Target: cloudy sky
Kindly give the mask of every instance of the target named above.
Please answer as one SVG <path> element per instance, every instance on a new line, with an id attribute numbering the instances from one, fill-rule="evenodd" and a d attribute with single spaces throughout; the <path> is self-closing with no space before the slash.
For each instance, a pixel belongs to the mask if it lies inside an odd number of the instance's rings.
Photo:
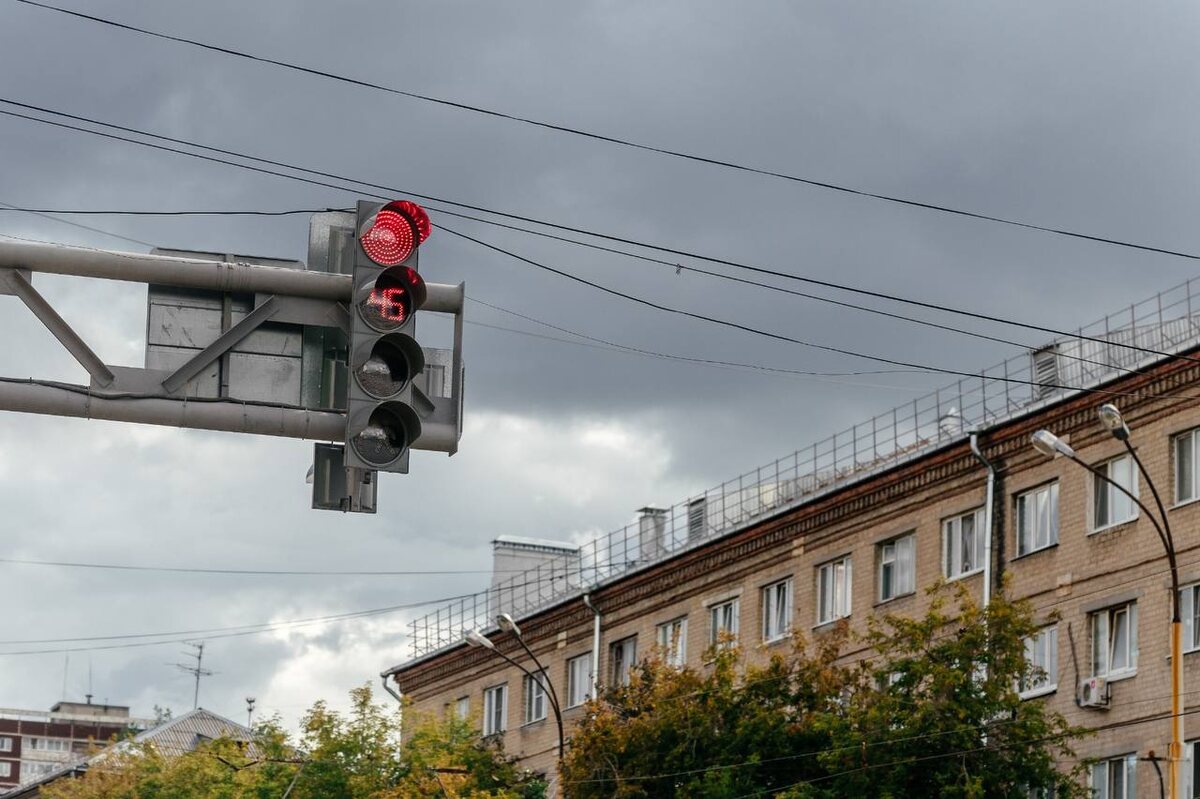
<path id="1" fill-rule="evenodd" d="M 1171 249 L 1197 253 L 1200 104 L 1194 102 L 1200 12 L 1193 3 L 661 2 L 381 3 L 60 1 L 67 8 L 388 86 L 824 182 Z M 818 378 L 696 365 L 541 339 L 478 325 L 467 327 L 468 420 L 459 455 L 415 454 L 410 475 L 384 477 L 377 516 L 338 515 L 308 509 L 311 443 L 0 413 L 0 554 L 9 559 L 206 568 L 486 570 L 497 534 L 577 539 L 624 525 L 646 503 L 669 504 L 949 381 L 946 376 L 882 374 Z M 1196 262 L 922 210 L 627 148 L 330 81 L 105 26 L 10 0 L 0 0 L 0 98 L 507 212 L 1055 327 L 1076 326 L 1196 275 Z M 486 574 L 396 577 L 263 577 L 98 570 L 0 563 L 0 706 L 38 708 L 88 692 L 146 715 L 155 704 L 190 709 L 191 681 L 169 664 L 183 660 L 180 643 L 86 651 L 80 637 L 163 633 L 303 618 L 447 597 L 483 587 Z M 347 206 L 358 196 L 0 115 L 0 204 L 31 208 L 290 210 Z M 1020 350 L 437 215 L 433 221 L 639 297 L 813 341 L 953 369 L 978 370 Z M 466 283 L 471 297 L 592 336 L 660 352 L 802 370 L 849 373 L 881 367 L 635 306 L 436 230 L 421 254 L 426 279 Z M 407 612 L 208 643 L 201 704 L 240 719 L 245 695 L 290 721 L 318 697 L 333 700 L 405 657 Z M 71 217 L 72 223 L 0 210 L 0 235 L 144 252 L 149 245 L 305 259 L 307 217 Z M 38 275 L 36 284 L 109 364 L 143 365 L 145 287 Z M 84 374 L 15 298 L 0 297 L 1 375 L 87 382 Z M 567 335 L 474 303 L 469 320 L 563 338 Z M 971 327 L 1037 345 L 1038 336 L 974 323 Z"/>

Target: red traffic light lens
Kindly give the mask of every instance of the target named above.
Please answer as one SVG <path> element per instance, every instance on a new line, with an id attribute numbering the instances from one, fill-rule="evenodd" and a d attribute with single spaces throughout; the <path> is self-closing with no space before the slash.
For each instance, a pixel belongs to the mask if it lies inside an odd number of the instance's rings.
<path id="1" fill-rule="evenodd" d="M 412 255 L 415 250 L 431 233 L 431 225 L 428 216 L 422 207 L 409 201 L 399 201 L 387 204 L 369 220 L 360 234 L 361 246 L 369 258 L 376 263 L 385 266 L 400 264 Z"/>

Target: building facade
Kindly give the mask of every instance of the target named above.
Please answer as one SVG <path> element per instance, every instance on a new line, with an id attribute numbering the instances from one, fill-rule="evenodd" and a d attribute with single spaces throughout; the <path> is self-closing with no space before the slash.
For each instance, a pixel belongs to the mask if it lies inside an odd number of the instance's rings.
<path id="1" fill-rule="evenodd" d="M 103 746 L 116 738 L 133 735 L 153 724 L 152 720 L 130 717 L 129 707 L 64 701 L 56 703 L 49 711 L 0 709 L 0 793 L 24 783 L 35 781 L 85 756 L 92 746 Z"/>
<path id="2" fill-rule="evenodd" d="M 764 658 L 788 644 L 793 630 L 817 639 L 843 618 L 860 632 L 872 616 L 887 613 L 917 616 L 929 606 L 925 589 L 943 580 L 961 582 L 979 597 L 1006 582 L 1009 595 L 1030 600 L 1043 627 L 1026 651 L 1049 677 L 1024 693 L 1097 733 L 1076 745 L 1100 799 L 1158 796 L 1158 777 L 1143 759 L 1151 750 L 1165 757 L 1170 739 L 1170 576 L 1162 545 L 1151 522 L 1125 497 L 1075 463 L 1034 452 L 1030 435 L 1044 427 L 1071 444 L 1081 459 L 1149 501 L 1149 487 L 1117 440 L 1097 422 L 1097 408 L 1108 401 L 1119 405 L 1175 533 L 1185 617 L 1185 686 L 1200 686 L 1200 534 L 1200 328 L 1192 324 L 1189 284 L 1182 318 L 1162 318 L 1147 322 L 1126 311 L 1124 328 L 1104 319 L 1104 334 L 1061 341 L 1023 355 L 1024 370 L 1005 364 L 1007 402 L 995 400 L 985 371 L 975 400 L 962 390 L 937 397 L 936 411 L 925 416 L 914 402 L 911 435 L 896 424 L 885 449 L 878 445 L 888 414 L 849 433 L 853 456 L 842 458 L 836 437 L 827 460 L 815 446 L 809 468 L 745 478 L 671 509 L 644 508 L 637 524 L 600 542 L 586 586 L 532 606 L 513 605 L 525 639 L 553 680 L 569 728 L 594 685 L 620 682 L 631 664 L 656 649 L 677 663 L 701 668 L 705 651 L 721 632 L 736 634 L 749 658 Z M 552 774 L 557 734 L 539 687 L 487 649 L 462 644 L 461 632 L 476 623 L 507 656 L 528 663 L 516 640 L 485 618 L 448 609 L 434 621 L 417 620 L 413 658 L 383 673 L 420 710 L 470 715 L 529 766 Z M 1188 738 L 1200 740 L 1200 721 L 1184 720 Z M 1200 691 L 1184 695 L 1186 710 L 1200 709 Z M 510 610 L 488 605 L 486 615 Z"/>

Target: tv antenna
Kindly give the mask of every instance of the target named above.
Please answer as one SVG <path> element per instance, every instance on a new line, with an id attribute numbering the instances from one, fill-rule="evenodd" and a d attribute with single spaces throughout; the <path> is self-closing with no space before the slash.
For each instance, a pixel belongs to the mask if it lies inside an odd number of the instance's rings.
<path id="1" fill-rule="evenodd" d="M 194 677 L 195 683 L 193 705 L 193 709 L 198 708 L 198 699 L 201 677 L 214 675 L 216 672 L 202 667 L 205 642 L 184 642 L 195 650 L 194 652 L 182 652 L 183 656 L 195 659 L 195 665 L 180 663 L 169 664 Z"/>

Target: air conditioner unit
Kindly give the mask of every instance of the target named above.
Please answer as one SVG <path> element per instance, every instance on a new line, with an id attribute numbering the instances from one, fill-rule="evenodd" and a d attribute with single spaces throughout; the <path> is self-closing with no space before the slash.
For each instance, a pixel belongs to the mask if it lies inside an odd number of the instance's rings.
<path id="1" fill-rule="evenodd" d="M 1085 707 L 1106 709 L 1109 705 L 1109 691 L 1107 680 L 1102 677 L 1091 677 L 1081 681 L 1079 685 L 1079 698 L 1080 706 Z"/>

